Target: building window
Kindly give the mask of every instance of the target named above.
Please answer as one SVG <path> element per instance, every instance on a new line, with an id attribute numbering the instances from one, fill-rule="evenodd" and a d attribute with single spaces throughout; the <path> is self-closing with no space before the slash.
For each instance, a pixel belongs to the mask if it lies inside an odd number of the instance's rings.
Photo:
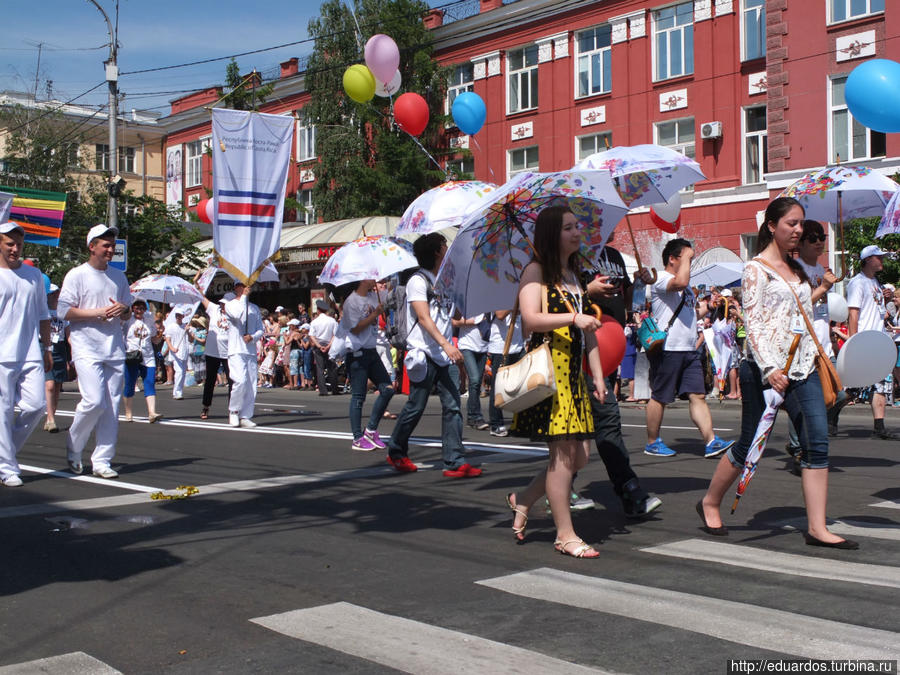
<path id="1" fill-rule="evenodd" d="M 767 158 L 767 111 L 765 106 L 758 106 L 745 109 L 744 130 L 744 151 L 745 168 L 744 175 L 745 183 L 751 184 L 763 182 L 764 174 L 768 171 Z"/>
<path id="2" fill-rule="evenodd" d="M 202 168 L 203 142 L 199 140 L 197 141 L 186 143 L 186 170 L 185 187 L 195 187 L 202 184 Z"/>
<path id="3" fill-rule="evenodd" d="M 110 167 L 109 152 L 109 145 L 103 144 L 95 144 L 95 169 L 99 171 L 109 171 Z"/>
<path id="4" fill-rule="evenodd" d="M 847 77 L 836 77 L 831 80 L 831 116 L 832 162 L 851 161 L 876 157 L 886 156 L 886 135 L 881 132 L 870 130 L 854 119 L 848 110 L 845 98 L 845 88 Z"/>
<path id="5" fill-rule="evenodd" d="M 312 188 L 298 191 L 298 201 L 302 208 L 298 210 L 297 218 L 299 222 L 306 224 L 315 224 L 315 211 L 312 199 Z"/>
<path id="6" fill-rule="evenodd" d="M 653 15 L 654 42 L 656 66 L 656 81 L 693 73 L 694 68 L 693 47 L 693 1 L 656 10 Z"/>
<path id="7" fill-rule="evenodd" d="M 741 16 L 742 22 L 743 54 L 742 60 L 750 60 L 763 57 L 766 53 L 766 35 L 765 0 L 742 0 L 742 12 Z"/>
<path id="8" fill-rule="evenodd" d="M 576 39 L 577 51 L 577 96 L 581 97 L 611 92 L 611 27 L 607 25 L 579 32 Z"/>
<path id="9" fill-rule="evenodd" d="M 135 149 L 132 147 L 118 147 L 118 154 L 117 171 L 124 172 L 134 173 L 135 167 Z M 111 171 L 109 144 L 95 144 L 95 169 L 99 171 Z M 75 163 L 77 163 L 77 148 L 76 146 Z"/>
<path id="10" fill-rule="evenodd" d="M 658 145 L 668 147 L 691 158 L 695 157 L 695 127 L 693 117 L 667 122 L 660 122 L 655 125 L 656 141 Z"/>
<path id="11" fill-rule="evenodd" d="M 612 132 L 603 132 L 586 136 L 576 137 L 576 147 L 577 161 L 581 161 L 593 154 L 604 151 L 612 147 Z"/>
<path id="12" fill-rule="evenodd" d="M 538 49 L 536 44 L 528 47 L 512 50 L 507 53 L 508 93 L 508 114 L 536 108 L 538 104 Z"/>
<path id="13" fill-rule="evenodd" d="M 135 147 L 118 147 L 118 171 L 120 172 L 135 173 Z"/>
<path id="14" fill-rule="evenodd" d="M 749 260 L 757 255 L 757 250 L 758 234 L 754 232 L 755 233 L 741 234 L 740 237 L 740 255 L 743 260 Z"/>
<path id="15" fill-rule="evenodd" d="M 539 166 L 539 151 L 538 146 L 529 146 L 508 151 L 508 178 L 525 171 L 537 171 Z"/>
<path id="16" fill-rule="evenodd" d="M 455 180 L 466 179 L 473 179 L 475 170 L 474 158 L 470 156 L 469 157 L 447 160 L 446 170 L 452 174 Z"/>
<path id="17" fill-rule="evenodd" d="M 885 11 L 885 0 L 829 0 L 831 12 L 831 22 L 838 22 L 866 15 Z"/>
<path id="18" fill-rule="evenodd" d="M 301 122 L 298 126 L 298 136 L 297 161 L 301 162 L 313 159 L 316 157 L 315 139 L 316 135 L 316 130 L 315 125 L 305 125 Z"/>
<path id="19" fill-rule="evenodd" d="M 452 68 L 448 83 L 447 100 L 447 113 L 450 113 L 455 98 L 461 93 L 474 91 L 474 65 L 471 63 L 458 64 Z"/>

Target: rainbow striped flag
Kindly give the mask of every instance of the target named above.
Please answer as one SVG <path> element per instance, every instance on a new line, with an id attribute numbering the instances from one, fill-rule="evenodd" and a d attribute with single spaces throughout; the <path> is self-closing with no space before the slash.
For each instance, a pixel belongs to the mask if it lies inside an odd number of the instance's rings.
<path id="1" fill-rule="evenodd" d="M 0 186 L 0 191 L 12 193 L 15 195 L 12 203 L 10 219 L 22 225 L 26 231 L 25 242 L 58 247 L 66 202 L 66 193 L 14 187 Z"/>

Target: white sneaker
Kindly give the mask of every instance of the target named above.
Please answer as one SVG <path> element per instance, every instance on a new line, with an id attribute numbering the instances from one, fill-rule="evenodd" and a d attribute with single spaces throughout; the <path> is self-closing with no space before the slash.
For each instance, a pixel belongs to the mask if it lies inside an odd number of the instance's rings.
<path id="1" fill-rule="evenodd" d="M 241 418 L 239 422 L 239 426 L 243 428 L 254 428 L 258 425 L 248 418 Z"/>
<path id="2" fill-rule="evenodd" d="M 229 412 L 229 425 L 233 427 L 240 427 L 240 421 L 238 413 L 234 412 Z"/>
<path id="3" fill-rule="evenodd" d="M 67 448 L 67 464 L 69 469 L 72 473 L 77 475 L 83 473 L 83 467 L 80 456 L 76 457 L 72 451 Z"/>
<path id="4" fill-rule="evenodd" d="M 92 472 L 94 476 L 106 479 L 113 479 L 118 477 L 120 475 L 110 467 L 106 466 L 98 466 L 94 467 Z"/>
<path id="5" fill-rule="evenodd" d="M 23 482 L 19 476 L 15 474 L 11 474 L 3 478 L 1 482 L 4 486 L 11 487 L 17 487 L 22 486 Z"/>

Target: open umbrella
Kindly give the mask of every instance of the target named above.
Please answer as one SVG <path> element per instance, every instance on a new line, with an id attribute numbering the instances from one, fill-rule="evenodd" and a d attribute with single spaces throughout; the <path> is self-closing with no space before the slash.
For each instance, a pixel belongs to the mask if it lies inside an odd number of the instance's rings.
<path id="1" fill-rule="evenodd" d="M 438 272 L 435 289 L 453 301 L 465 318 L 481 313 L 512 308 L 522 271 L 533 257 L 532 241 L 535 218 L 544 208 L 557 204 L 565 205 L 576 215 L 583 230 L 584 244 L 581 254 L 594 265 L 595 251 L 602 248 L 627 209 L 615 190 L 609 172 L 572 170 L 552 173 L 521 173 L 494 192 L 492 200 L 469 218 L 461 227 Z"/>
<path id="2" fill-rule="evenodd" d="M 690 277 L 690 285 L 695 286 L 709 288 L 714 286 L 719 287 L 725 287 L 740 283 L 742 276 L 744 266 L 744 262 L 716 262 L 701 267 L 695 270 L 692 269 Z"/>
<path id="3" fill-rule="evenodd" d="M 496 184 L 474 180 L 466 181 L 448 181 L 425 192 L 414 200 L 404 213 L 396 230 L 396 235 L 411 234 L 425 234 L 447 228 L 460 226 L 468 216 L 480 207 L 498 187 Z"/>
<path id="4" fill-rule="evenodd" d="M 132 295 L 137 299 L 174 304 L 199 302 L 202 298 L 201 293 L 187 281 L 177 276 L 158 274 L 152 274 L 137 280 L 130 287 Z"/>
<path id="5" fill-rule="evenodd" d="M 841 250 L 845 249 L 844 244 L 843 225 L 844 219 L 882 216 L 888 203 L 900 186 L 888 177 L 865 166 L 848 166 L 838 165 L 824 168 L 807 174 L 786 188 L 779 196 L 796 198 L 801 204 L 808 219 L 837 223 Z M 839 281 L 847 275 L 845 256 L 842 260 L 842 274 Z"/>
<path id="6" fill-rule="evenodd" d="M 705 178 L 698 163 L 693 159 L 669 148 L 653 144 L 644 144 L 632 146 L 620 146 L 590 155 L 576 165 L 578 169 L 610 170 L 617 191 L 626 205 L 631 208 L 666 202 L 680 190 Z M 642 268 L 633 233 L 626 214 L 626 221 L 634 248 L 638 269 Z"/>
<path id="7" fill-rule="evenodd" d="M 380 280 L 418 265 L 412 250 L 412 245 L 407 241 L 391 237 L 379 236 L 367 236 L 346 244 L 337 250 L 327 261 L 319 277 L 319 282 L 336 286 L 368 279 Z"/>
<path id="8" fill-rule="evenodd" d="M 886 206 L 875 235 L 876 238 L 880 238 L 890 234 L 895 234 L 900 233 L 900 189 L 893 195 Z"/>

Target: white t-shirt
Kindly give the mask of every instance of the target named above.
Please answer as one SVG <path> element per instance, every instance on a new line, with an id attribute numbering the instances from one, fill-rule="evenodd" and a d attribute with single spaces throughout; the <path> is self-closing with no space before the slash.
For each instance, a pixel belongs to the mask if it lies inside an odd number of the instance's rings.
<path id="1" fill-rule="evenodd" d="M 209 328 L 207 335 L 204 354 L 214 358 L 227 358 L 227 354 L 229 339 L 229 331 L 232 325 L 226 316 L 222 313 L 218 304 L 214 303 L 210 303 L 206 308 L 206 312 L 209 319 Z"/>
<path id="2" fill-rule="evenodd" d="M 157 335 L 157 329 L 154 321 L 150 319 L 145 315 L 143 319 L 139 320 L 133 316 L 124 324 L 124 330 L 126 347 L 126 351 L 140 350 L 143 355 L 143 365 L 147 367 L 155 367 L 154 347 L 151 339 Z"/>
<path id="3" fill-rule="evenodd" d="M 465 325 L 459 327 L 458 347 L 460 350 L 465 349 L 473 352 L 480 353 L 487 352 L 488 346 L 488 341 L 482 335 L 482 327 L 481 323 L 485 322 L 489 338 L 490 317 L 484 314 L 480 314 L 473 317 L 475 325 Z"/>
<path id="4" fill-rule="evenodd" d="M 133 300 L 125 274 L 117 269 L 108 266 L 105 270 L 97 270 L 87 262 L 67 272 L 61 288 L 57 311 L 60 318 L 65 318 L 69 308 L 88 309 L 101 309 L 109 306 L 112 298 L 130 308 Z M 124 361 L 124 340 L 120 319 L 101 320 L 91 319 L 70 322 L 70 343 L 74 360 L 115 361 Z"/>
<path id="5" fill-rule="evenodd" d="M 364 319 L 374 312 L 379 303 L 375 293 L 371 292 L 364 296 L 352 291 L 344 301 L 342 309 L 341 325 L 346 332 L 350 351 L 354 351 L 366 348 L 375 349 L 377 342 L 377 320 L 365 328 L 358 334 L 353 334 L 352 330 Z"/>
<path id="6" fill-rule="evenodd" d="M 858 331 L 868 330 L 885 331 L 884 320 L 886 313 L 886 307 L 881 284 L 876 279 L 867 277 L 863 273 L 859 273 L 850 280 L 847 287 L 847 299 L 848 307 L 859 309 Z"/>
<path id="7" fill-rule="evenodd" d="M 413 308 L 411 303 L 415 301 L 423 301 L 428 302 L 428 292 L 429 286 L 433 289 L 435 277 L 428 270 L 421 270 L 411 276 L 407 283 L 406 289 L 407 315 L 407 346 L 408 350 L 421 349 L 438 365 L 449 365 L 451 361 L 444 351 L 422 327 Z M 433 290 L 430 294 L 432 298 L 429 304 L 431 317 L 439 332 L 449 341 L 452 336 L 452 325 L 451 321 L 453 306 L 451 301 L 435 295 Z"/>
<path id="8" fill-rule="evenodd" d="M 817 339 L 828 357 L 833 357 L 833 349 L 830 337 L 830 318 L 826 293 L 818 302 L 813 305 L 813 317 L 810 317 L 813 322 L 813 326 Z M 813 291 L 821 284 L 825 270 L 821 264 L 809 265 L 797 257 L 797 262 L 802 266 L 810 280 Z"/>
<path id="9" fill-rule="evenodd" d="M 502 321 L 494 315 L 491 325 L 489 344 L 489 352 L 493 354 L 502 354 L 512 315 L 510 312 Z M 521 352 L 524 348 L 524 342 L 522 332 L 521 314 L 516 317 L 516 323 L 513 333 L 509 350 L 510 354 Z"/>
<path id="10" fill-rule="evenodd" d="M 310 324 L 309 335 L 322 345 L 327 345 L 332 339 L 338 324 L 335 319 L 325 312 L 320 312 Z"/>
<path id="11" fill-rule="evenodd" d="M 0 334 L 0 363 L 21 363 L 27 361 L 43 361 L 42 346 L 39 341 L 39 322 L 50 318 L 42 275 L 39 270 L 28 265 L 21 264 L 16 270 L 0 269 L 0 320 L 2 327 Z"/>
<path id="12" fill-rule="evenodd" d="M 247 296 L 243 295 L 239 298 L 235 298 L 225 304 L 225 313 L 232 324 L 229 330 L 228 351 L 228 356 L 243 354 L 257 356 L 257 341 L 264 335 L 264 328 L 258 306 L 248 301 Z M 248 342 L 244 342 L 243 335 L 249 335 L 253 338 Z"/>
<path id="13" fill-rule="evenodd" d="M 689 286 L 682 291 L 686 294 L 686 299 L 676 319 L 669 330 L 664 347 L 664 351 L 692 351 L 696 349 L 698 333 L 696 312 L 695 307 L 697 299 Z M 675 311 L 681 302 L 682 292 L 666 290 L 670 280 L 674 278 L 673 274 L 661 270 L 655 283 L 649 286 L 652 316 L 661 330 L 665 330 Z"/>
<path id="14" fill-rule="evenodd" d="M 186 328 L 173 321 L 165 327 L 165 334 L 169 341 L 173 349 L 169 349 L 172 356 L 181 360 L 187 358 L 189 350 Z"/>

